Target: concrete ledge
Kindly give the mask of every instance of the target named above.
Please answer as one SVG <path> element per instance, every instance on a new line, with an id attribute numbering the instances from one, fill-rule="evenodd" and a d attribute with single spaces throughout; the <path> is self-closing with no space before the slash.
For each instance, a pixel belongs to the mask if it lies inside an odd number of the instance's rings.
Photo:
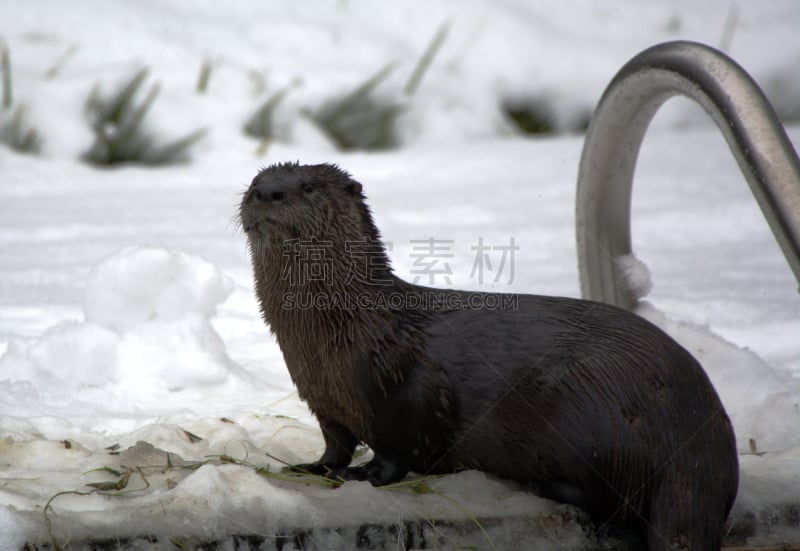
<path id="1" fill-rule="evenodd" d="M 280 531 L 272 535 L 234 535 L 219 539 L 142 535 L 124 538 L 101 538 L 59 542 L 62 550 L 120 551 L 163 550 L 246 551 L 329 551 L 366 550 L 389 551 L 458 550 L 506 550 L 535 549 L 539 550 L 628 551 L 641 550 L 644 543 L 633 534 L 622 531 L 599 530 L 582 511 L 566 506 L 561 514 L 532 517 L 502 518 L 483 518 L 475 520 L 424 520 L 406 521 L 396 524 L 364 524 L 357 526 L 323 527 Z M 800 506 L 786 506 L 772 514 L 756 515 L 748 512 L 741 518 L 734 518 L 723 547 L 725 551 L 761 550 L 766 551 L 800 551 L 800 538 L 786 539 L 793 532 L 800 531 Z M 54 550 L 52 543 L 27 544 L 24 549 L 32 551 Z"/>

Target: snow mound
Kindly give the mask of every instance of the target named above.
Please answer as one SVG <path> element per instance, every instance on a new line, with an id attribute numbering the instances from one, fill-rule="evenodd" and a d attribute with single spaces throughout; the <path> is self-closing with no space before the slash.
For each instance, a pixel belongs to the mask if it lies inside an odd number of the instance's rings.
<path id="1" fill-rule="evenodd" d="M 172 321 L 196 314 L 207 317 L 213 314 L 217 305 L 227 299 L 233 289 L 232 281 L 214 265 L 202 259 L 173 250 L 139 247 L 128 247 L 103 262 L 94 269 L 88 280 L 84 306 L 87 320 L 117 330 L 124 330 L 152 320 Z"/>
<path id="2" fill-rule="evenodd" d="M 100 263 L 88 278 L 85 299 L 85 321 L 67 321 L 53 327 L 37 338 L 15 338 L 10 340 L 7 352 L 0 360 L 0 379 L 9 392 L 5 398 L 20 407 L 31 401 L 48 402 L 29 398 L 43 395 L 65 404 L 73 399 L 66 392 L 78 393 L 91 402 L 101 395 L 107 403 L 109 396 L 128 403 L 134 411 L 144 403 L 157 402 L 165 393 L 225 384 L 233 377 L 247 381 L 248 375 L 229 358 L 224 343 L 208 319 L 233 290 L 232 281 L 212 264 L 197 257 L 166 249 L 128 247 Z"/>

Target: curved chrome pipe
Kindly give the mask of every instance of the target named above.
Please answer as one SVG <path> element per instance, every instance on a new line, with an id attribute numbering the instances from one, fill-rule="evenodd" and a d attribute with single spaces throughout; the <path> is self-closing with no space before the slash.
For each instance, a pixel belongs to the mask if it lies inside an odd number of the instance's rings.
<path id="1" fill-rule="evenodd" d="M 680 94 L 695 100 L 710 114 L 723 134 L 764 214 L 796 278 L 800 283 L 800 161 L 774 111 L 757 85 L 741 67 L 723 53 L 704 45 L 688 42 L 669 42 L 649 48 L 632 59 L 618 72 L 605 91 L 596 109 L 587 133 L 579 170 L 576 203 L 576 219 L 578 262 L 582 295 L 586 298 L 610 303 L 628 309 L 636 307 L 637 299 L 627 286 L 617 262 L 617 258 L 631 253 L 630 220 L 630 204 L 633 175 L 638 154 L 646 129 L 659 107 L 672 96 Z"/>

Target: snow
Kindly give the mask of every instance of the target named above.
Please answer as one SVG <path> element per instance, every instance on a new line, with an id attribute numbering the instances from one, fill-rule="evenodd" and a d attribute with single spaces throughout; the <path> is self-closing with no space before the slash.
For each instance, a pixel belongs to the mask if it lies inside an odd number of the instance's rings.
<path id="1" fill-rule="evenodd" d="M 4 535 L 0 541 L 5 548 L 11 549 L 20 548 L 25 544 L 27 535 L 24 530 L 17 516 L 10 507 L 2 506 L 0 509 L 0 533 Z"/>
<path id="2" fill-rule="evenodd" d="M 624 283 L 628 289 L 630 289 L 636 299 L 641 301 L 652 289 L 652 282 L 649 270 L 645 263 L 640 260 L 633 254 L 629 254 L 618 257 L 616 261 L 622 272 Z"/>
<path id="3" fill-rule="evenodd" d="M 48 512 L 53 534 L 61 543 L 93 537 L 153 534 L 221 539 L 238 532 L 271 536 L 288 529 L 464 518 L 464 508 L 477 518 L 565 515 L 568 509 L 475 471 L 423 482 L 435 492 L 387 491 L 352 482 L 334 491 L 276 477 L 282 463 L 317 459 L 324 445 L 312 415 L 297 397 L 277 345 L 262 322 L 254 299 L 245 241 L 235 221 L 239 195 L 260 167 L 276 161 L 337 162 L 362 182 L 399 276 L 413 281 L 413 239 L 452 239 L 452 287 L 573 296 L 579 295 L 574 238 L 574 193 L 582 136 L 525 139 L 515 136 L 498 108 L 504 101 L 531 102 L 551 111 L 556 128 L 571 130 L 590 112 L 613 73 L 636 52 L 659 41 L 684 38 L 719 44 L 730 2 L 607 3 L 439 2 L 410 1 L 392 10 L 367 2 L 246 3 L 166 2 L 64 4 L 41 1 L 0 3 L 1 41 L 10 47 L 16 102 L 24 102 L 44 142 L 40 158 L 0 149 L 0 549 L 19 548 L 25 541 L 48 542 L 44 508 L 50 498 L 63 491 L 91 492 L 86 485 L 120 478 L 97 468 L 133 469 L 126 491 L 59 495 Z M 639 156 L 632 213 L 635 256 L 617 259 L 642 303 L 639 312 L 684 344 L 702 362 L 735 424 L 743 478 L 733 518 L 775 516 L 781 505 L 795 503 L 800 492 L 800 303 L 796 283 L 718 131 L 687 102 L 673 101 L 657 117 Z M 153 133 L 170 140 L 203 126 L 210 129 L 186 165 L 97 169 L 79 160 L 92 141 L 82 106 L 95 83 L 108 91 L 146 65 L 162 90 L 149 118 Z M 761 83 L 798 144 L 800 13 L 791 1 L 742 6 L 729 52 Z M 402 148 L 378 153 L 340 153 L 303 113 L 354 88 L 391 61 L 396 69 L 378 90 L 381 97 L 408 105 L 396 128 Z M 276 116 L 277 137 L 260 156 L 258 143 L 240 133 L 243 124 L 271 93 L 292 84 Z M 475 245 L 508 246 L 512 237 L 518 248 L 511 273 L 474 278 Z M 437 28 L 447 21 L 450 34 L 413 99 L 399 91 Z M 214 66 L 207 94 L 193 92 L 204 59 Z M 78 46 L 51 79 L 43 75 L 72 46 Z M 797 540 L 799 535 L 780 525 L 766 536 Z M 561 533 L 576 546 L 584 535 Z M 499 543 L 505 532 L 498 528 L 490 536 Z"/>

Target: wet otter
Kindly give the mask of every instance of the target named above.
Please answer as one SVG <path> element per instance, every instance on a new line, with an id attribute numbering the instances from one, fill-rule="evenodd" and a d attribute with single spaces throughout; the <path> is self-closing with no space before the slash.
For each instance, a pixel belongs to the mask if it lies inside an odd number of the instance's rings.
<path id="1" fill-rule="evenodd" d="M 470 467 L 518 481 L 535 483 L 544 496 L 581 506 L 599 521 L 623 522 L 643 529 L 650 549 L 719 549 L 724 522 L 737 492 L 738 468 L 733 429 L 717 395 L 698 361 L 662 331 L 634 314 L 604 304 L 581 300 L 530 295 L 502 295 L 431 289 L 406 282 L 394 276 L 359 183 L 333 165 L 277 164 L 259 172 L 242 199 L 240 216 L 249 244 L 257 295 L 264 319 L 277 337 L 292 379 L 318 420 L 327 446 L 320 460 L 295 467 L 336 478 L 367 480 L 378 485 L 396 482 L 409 472 L 442 473 Z M 357 443 L 370 445 L 375 457 L 363 466 L 349 467 Z"/>

